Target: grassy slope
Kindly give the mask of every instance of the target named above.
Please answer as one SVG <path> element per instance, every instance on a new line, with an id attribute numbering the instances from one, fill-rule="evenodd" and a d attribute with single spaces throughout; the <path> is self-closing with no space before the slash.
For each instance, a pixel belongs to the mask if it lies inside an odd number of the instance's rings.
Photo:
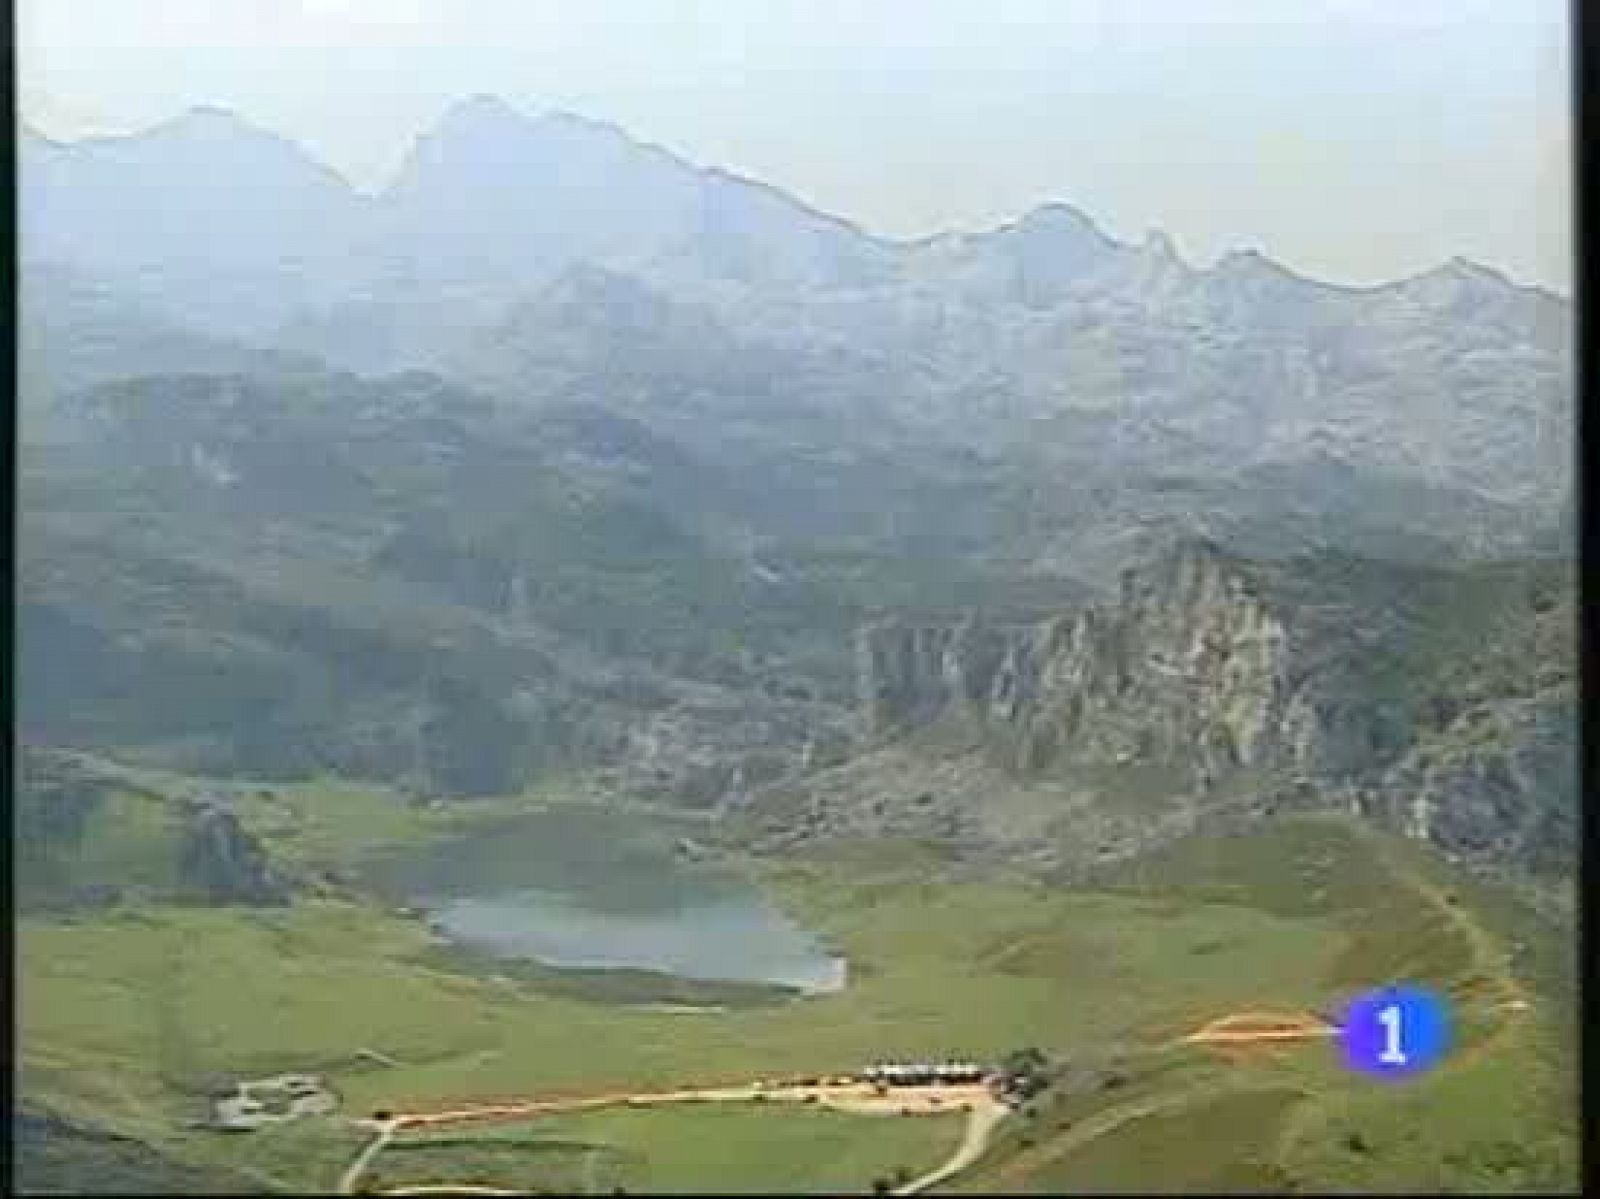
<path id="1" fill-rule="evenodd" d="M 1327 552 L 1248 567 L 1268 594 L 1291 605 L 1301 626 L 1326 643 L 1349 692 L 1371 703 L 1394 702 L 1416 711 L 1431 696 L 1446 696 L 1460 701 L 1531 693 L 1541 687 L 1540 674 L 1569 674 L 1576 659 L 1572 610 L 1575 580 L 1571 560 L 1520 558 L 1439 567 Z"/>
<path id="2" fill-rule="evenodd" d="M 1456 1003 L 1456 1044 L 1441 1068 L 1404 1084 L 1378 1084 L 1347 1074 L 1324 1046 L 1237 1057 L 1134 1059 L 1124 1089 L 1041 1102 L 967 1183 L 972 1189 L 1095 1190 L 1438 1190 L 1560 1189 L 1576 1185 L 1576 1081 L 1570 1015 L 1571 975 L 1561 969 L 1560 933 L 1531 928 L 1500 895 L 1451 877 L 1417 849 L 1337 821 L 1285 822 L 1252 838 L 1188 842 L 1132 873 L 1125 886 L 1193 898 L 1229 895 L 1284 915 L 1296 912 L 1339 920 L 1347 928 L 1347 943 L 1324 979 L 1331 998 L 1391 977 L 1426 982 L 1447 991 Z M 1504 949 L 1509 933 L 1534 944 L 1523 978 L 1514 977 Z M 1495 1008 L 1518 993 L 1531 999 L 1533 1012 L 1525 1018 Z M 1278 1006 L 1277 997 L 1262 994 L 1262 1006 Z"/>
<path id="3" fill-rule="evenodd" d="M 1183 1108 L 1162 1110 L 1123 1125 L 1114 1132 L 1087 1142 L 1082 1150 L 1068 1158 L 1058 1158 L 1027 1178 L 1029 1190 L 1055 1192 L 1068 1188 L 1098 1192 L 1123 1190 L 1247 1192 L 1254 1190 L 1282 1190 L 1284 1176 L 1271 1165 L 1272 1140 L 1287 1106 L 1300 1096 L 1290 1090 L 1229 1091 L 1219 1088 L 1217 1092 Z"/>
<path id="4" fill-rule="evenodd" d="M 82 1195 L 179 1194 L 217 1195 L 258 1193 L 261 1181 L 225 1168 L 196 1168 L 177 1163 L 137 1139 L 123 1138 L 23 1109 L 12 1114 L 12 1184 L 16 1193 Z"/>
<path id="5" fill-rule="evenodd" d="M 366 1183 L 378 1187 L 454 1180 L 558 1191 L 608 1191 L 620 1185 L 633 1192 L 661 1192 L 866 1191 L 873 1179 L 903 1169 L 912 1175 L 934 1167 L 951 1152 L 961 1136 L 961 1117 L 870 1117 L 813 1109 L 707 1106 L 638 1111 L 616 1110 L 548 1119 L 528 1125 L 409 1136 L 383 1151 Z"/>
<path id="6" fill-rule="evenodd" d="M 184 827 L 173 806 L 143 795 L 112 788 L 88 812 L 79 837 L 59 840 L 28 839 L 17 844 L 18 898 L 23 907 L 70 905 L 82 899 L 73 882 L 78 879 L 111 880 L 126 893 L 160 894 L 169 898 L 186 890 L 178 866 Z"/>
<path id="7" fill-rule="evenodd" d="M 28 917 L 18 927 L 23 1094 L 143 1139 L 196 1164 L 240 1164 L 286 1188 L 328 1185 L 353 1139 L 313 1124 L 228 1140 L 182 1126 L 203 1109 L 197 1090 L 212 1075 L 323 1068 L 353 1111 L 570 1088 L 745 1078 L 761 1072 L 841 1069 L 884 1054 L 995 1054 L 1029 1042 L 1070 1053 L 1156 1044 L 1233 1008 L 1318 1006 L 1393 975 L 1456 985 L 1486 968 L 1443 910 L 1396 886 L 1385 859 L 1341 824 L 1284 822 L 1253 837 L 1185 844 L 1100 892 L 1068 892 L 1020 882 L 939 883 L 935 863 L 913 849 L 767 865 L 768 881 L 798 914 L 851 956 L 855 983 L 842 995 L 712 1015 L 621 1009 L 541 990 L 537 983 L 471 978 L 424 965 L 430 944 L 423 928 L 369 906 L 324 896 L 275 913 L 166 907 L 123 908 L 88 919 Z M 1276 1164 L 1301 1180 L 1537 1179 L 1560 1165 L 1565 1124 L 1547 1116 L 1551 1069 L 1534 1049 L 1543 1027 L 1532 1025 L 1459 1069 L 1393 1093 L 1345 1079 L 1323 1049 L 1288 1055 L 1274 1065 L 1222 1068 L 1203 1054 L 1178 1063 L 1190 1082 L 1312 1095 L 1287 1111 Z M 305 789 L 245 804 L 258 828 L 279 822 L 276 850 L 287 862 L 328 863 L 371 843 L 417 838 L 461 814 L 422 813 L 352 788 Z M 1496 1110 L 1532 1157 L 1519 1174 L 1497 1158 Z M 1352 1162 L 1338 1150 L 1348 1125 L 1368 1130 L 1377 1151 Z M 363 1047 L 389 1054 L 400 1066 L 377 1069 L 353 1057 Z M 1461 1061 L 1492 1031 L 1466 1022 Z M 1076 1156 L 1049 1160 L 1047 1179 L 1076 1168 Z M 1458 1107 L 1491 1113 L 1464 1121 Z"/>

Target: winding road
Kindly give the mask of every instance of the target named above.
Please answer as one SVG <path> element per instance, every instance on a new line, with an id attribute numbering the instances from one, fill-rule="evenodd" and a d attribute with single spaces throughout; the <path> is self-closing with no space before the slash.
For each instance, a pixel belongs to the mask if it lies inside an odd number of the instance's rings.
<path id="1" fill-rule="evenodd" d="M 950 1159 L 936 1169 L 904 1185 L 896 1193 L 913 1194 L 954 1176 L 975 1162 L 986 1149 L 991 1132 L 1008 1110 L 984 1084 L 894 1088 L 885 1094 L 862 1082 L 804 1085 L 754 1082 L 744 1085 L 507 1102 L 403 1113 L 358 1123 L 375 1133 L 340 1178 L 339 1193 L 351 1194 L 374 1159 L 396 1135 L 410 1129 L 510 1120 L 618 1106 L 642 1107 L 695 1102 L 733 1102 L 814 1103 L 836 1110 L 866 1115 L 942 1114 L 965 1109 L 969 1114 L 963 1137 Z M 388 1190 L 386 1194 L 512 1194 L 476 1184 L 441 1183 Z"/>
<path id="2" fill-rule="evenodd" d="M 984 1156 L 996 1128 L 1010 1111 L 984 1084 L 896 1088 L 884 1094 L 865 1082 L 815 1084 L 767 1082 L 653 1092 L 610 1093 L 595 1096 L 534 1099 L 396 1114 L 386 1119 L 358 1122 L 376 1133 L 340 1178 L 340 1193 L 351 1193 L 373 1160 L 396 1135 L 406 1130 L 462 1123 L 507 1120 L 615 1106 L 642 1107 L 685 1102 L 808 1102 L 860 1114 L 935 1114 L 964 1109 L 969 1114 L 960 1143 L 944 1164 L 896 1188 L 892 1193 L 906 1196 L 927 1191 L 963 1173 Z M 1308 1013 L 1247 1010 L 1220 1017 L 1169 1044 L 1213 1047 L 1225 1052 L 1245 1046 L 1320 1040 L 1335 1036 L 1338 1030 L 1326 1020 Z M 1497 1044 L 1517 1022 L 1509 1017 L 1530 1010 L 1527 994 L 1495 952 L 1493 938 L 1447 900 L 1442 890 L 1412 873 L 1407 875 L 1424 900 L 1438 906 L 1469 942 L 1475 959 L 1492 980 L 1501 1023 L 1489 1039 L 1461 1058 L 1473 1059 Z M 1125 1124 L 1183 1106 L 1216 1089 L 1212 1083 L 1197 1090 L 1146 1098 L 1100 1112 L 1058 1137 L 1007 1162 L 995 1179 L 1018 1177 L 1039 1155 L 1060 1156 Z M 440 1183 L 388 1189 L 390 1195 L 506 1195 L 518 1193 L 481 1184 Z"/>
<path id="3" fill-rule="evenodd" d="M 924 1192 L 963 1173 L 984 1155 L 994 1131 L 1010 1110 L 983 1084 L 895 1088 L 883 1094 L 866 1082 L 797 1084 L 758 1081 L 741 1085 L 524 1100 L 401 1113 L 383 1119 L 360 1122 L 376 1133 L 340 1178 L 340 1193 L 351 1194 L 374 1158 L 398 1134 L 406 1130 L 517 1119 L 618 1106 L 642 1107 L 691 1102 L 733 1102 L 814 1103 L 834 1109 L 866 1115 L 940 1114 L 963 1109 L 969 1114 L 960 1143 L 944 1164 L 896 1188 L 893 1194 L 908 1195 Z M 1226 1047 L 1327 1038 L 1334 1031 L 1326 1022 L 1308 1014 L 1246 1011 L 1217 1018 L 1175 1043 Z M 1080 1126 L 1068 1140 L 1075 1143 L 1184 1100 L 1170 1097 L 1110 1111 Z M 512 1194 L 479 1184 L 440 1183 L 392 1189 L 387 1194 Z"/>
<path id="4" fill-rule="evenodd" d="M 472 1195 L 495 1196 L 516 1196 L 525 1194 L 525 1192 L 477 1184 L 460 1183 L 462 1184 L 424 1184 L 387 1189 L 383 1194 L 395 1196 L 422 1195 Z"/>
<path id="5" fill-rule="evenodd" d="M 339 1194 L 352 1194 L 360 1177 L 365 1172 L 371 1161 L 391 1140 L 398 1128 L 397 1122 L 392 1120 L 366 1122 L 377 1127 L 375 1136 L 360 1152 L 341 1176 L 338 1186 Z"/>
<path id="6" fill-rule="evenodd" d="M 958 1175 L 979 1160 L 987 1148 L 993 1131 L 1009 1110 L 997 1101 L 992 1100 L 986 1104 L 973 1106 L 962 1139 L 955 1152 L 943 1165 L 895 1189 L 893 1193 L 897 1195 L 915 1194 L 933 1187 Z"/>

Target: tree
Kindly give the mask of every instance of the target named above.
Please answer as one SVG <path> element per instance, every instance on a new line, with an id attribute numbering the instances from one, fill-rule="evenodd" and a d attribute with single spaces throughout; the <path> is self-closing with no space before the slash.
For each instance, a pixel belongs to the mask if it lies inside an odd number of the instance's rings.
<path id="1" fill-rule="evenodd" d="M 1023 1075 L 1042 1072 L 1048 1064 L 1048 1056 L 1035 1045 L 1009 1052 L 1001 1063 L 1003 1071 L 1008 1074 Z"/>
<path id="2" fill-rule="evenodd" d="M 1009 1052 L 1001 1061 L 1001 1069 L 1005 1090 L 1012 1096 L 1028 1099 L 1045 1089 L 1050 1080 L 1049 1059 L 1042 1050 L 1034 1045 Z"/>

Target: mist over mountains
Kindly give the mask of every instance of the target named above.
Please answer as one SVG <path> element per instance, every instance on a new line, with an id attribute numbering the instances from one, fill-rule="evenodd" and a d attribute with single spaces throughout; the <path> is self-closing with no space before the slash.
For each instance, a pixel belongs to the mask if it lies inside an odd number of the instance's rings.
<path id="1" fill-rule="evenodd" d="M 996 227 L 892 241 L 755 180 L 645 144 L 616 125 L 478 96 L 452 106 L 377 191 L 359 190 L 296 143 L 223 108 L 199 107 L 139 133 L 62 143 L 21 128 L 14 870 L 19 1022 L 12 1157 L 22 1193 L 643 1193 L 701 1182 L 711 1191 L 1563 1192 L 1578 1179 L 1576 881 L 1581 810 L 1572 304 L 1461 257 L 1380 286 L 1334 286 L 1250 250 L 1189 262 L 1160 229 L 1124 240 L 1062 196 Z M 1200 155 L 1274 142 L 1262 119 L 1321 138 L 1381 112 L 1370 164 L 1286 154 L 1220 181 L 1245 206 L 1317 185 L 1383 197 L 1391 235 L 1409 182 L 1505 175 L 1554 127 L 1500 128 L 1509 60 L 1428 35 L 1425 73 L 1471 68 L 1471 87 L 1383 87 L 1384 48 L 1416 40 L 1415 16 L 1362 33 L 1356 73 L 1308 29 L 1315 70 L 1285 70 L 1293 23 L 1273 21 L 1258 55 L 1236 23 L 1099 22 L 1083 62 L 1030 23 L 1025 48 L 1051 78 L 1032 96 L 977 37 L 928 63 L 923 13 L 879 13 L 846 48 L 801 9 L 733 39 L 778 57 L 788 111 L 819 66 L 857 147 L 903 103 L 898 135 L 948 138 L 947 163 L 880 141 L 864 166 L 907 203 L 918 180 L 978 184 L 979 151 L 1055 145 L 1037 164 L 1114 195 L 1086 157 L 1137 121 L 1142 187 L 1168 177 L 1171 224 L 1204 225 Z M 333 103 L 370 55 L 415 68 L 390 98 L 458 71 L 550 75 L 541 48 L 600 80 L 629 62 L 616 13 L 520 30 L 514 13 L 322 3 L 254 14 L 294 93 L 321 54 L 340 76 L 291 103 Z M 33 104 L 192 82 L 240 60 L 238 6 L 200 6 L 149 45 L 102 5 L 71 74 L 39 73 Z M 865 1062 L 982 1062 L 989 1088 L 884 1093 L 842 1106 L 929 1117 L 876 1122 L 797 1102 L 630 1112 L 675 1097 L 783 1099 L 772 1079 L 883 1081 Z M 1446 1002 L 1451 1046 L 1377 1014 L 1398 981 Z M 1365 1018 L 1402 1054 L 1403 1087 L 1349 1068 Z M 566 1125 L 486 1129 L 514 1096 L 573 1101 Z M 1336 195 L 1261 219 L 1346 243 Z M 686 41 L 656 24 L 630 89 L 686 65 Z M 1201 128 L 1205 55 L 1230 68 L 1226 118 Z M 457 37 L 498 14 L 495 46 Z"/>
<path id="2" fill-rule="evenodd" d="M 1125 463 L 1241 467 L 1333 457 L 1550 514 L 1570 489 L 1570 305 L 1461 259 L 1383 287 L 1350 289 L 1301 278 L 1256 252 L 1233 253 L 1206 270 L 1184 263 L 1161 233 L 1124 245 L 1067 204 L 1048 204 L 997 230 L 899 243 L 878 239 L 764 185 L 693 165 L 609 126 L 561 112 L 531 118 L 484 96 L 460 104 L 421 137 L 385 191 L 365 197 L 293 144 L 221 110 L 200 108 L 141 134 L 62 145 L 26 133 L 21 144 L 20 216 L 25 277 L 47 298 L 71 269 L 125 306 L 126 317 L 321 360 L 368 374 L 422 367 L 505 392 L 629 370 L 666 384 L 759 390 L 761 378 L 784 375 L 790 392 L 864 422 L 887 420 L 976 447 L 1037 442 L 1041 424 L 1097 425 L 1096 452 Z"/>
<path id="3" fill-rule="evenodd" d="M 531 117 L 486 96 L 463 102 L 423 136 L 384 191 L 364 196 L 292 143 L 220 109 L 198 109 L 140 134 L 61 145 L 25 130 L 20 140 L 23 417 L 23 727 L 42 741 L 149 747 L 188 766 L 273 772 L 332 769 L 456 792 L 507 790 L 549 769 L 618 768 L 645 791 L 712 803 L 825 760 L 853 735 L 852 629 L 886 611 L 942 620 L 973 609 L 1028 622 L 1110 593 L 1127 565 L 1197 535 L 1257 559 L 1352 555 L 1468 572 L 1486 560 L 1571 555 L 1573 384 L 1570 304 L 1462 259 L 1384 286 L 1349 289 L 1304 278 L 1254 251 L 1195 267 L 1159 232 L 1125 244 L 1066 203 L 1046 204 L 997 229 L 904 242 L 885 241 L 764 185 L 640 144 L 619 128 L 562 112 Z"/>

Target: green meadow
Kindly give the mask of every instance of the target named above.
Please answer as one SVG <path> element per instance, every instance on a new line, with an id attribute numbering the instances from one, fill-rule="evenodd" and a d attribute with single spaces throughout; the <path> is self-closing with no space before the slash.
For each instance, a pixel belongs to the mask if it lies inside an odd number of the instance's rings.
<path id="1" fill-rule="evenodd" d="M 364 1138 L 338 1120 L 306 1121 L 244 1136 L 193 1128 L 217 1079 L 300 1069 L 324 1072 L 342 1098 L 341 1117 L 563 1090 L 700 1083 L 848 1069 L 876 1057 L 957 1054 L 986 1058 L 1034 1044 L 1061 1058 L 1121 1061 L 1122 1086 L 1086 1094 L 1050 1093 L 1009 1122 L 963 1188 L 1177 1187 L 1454 1185 L 1537 1188 L 1575 1178 L 1575 1118 L 1557 1030 L 1537 989 L 1533 1010 L 1513 1027 L 1478 993 L 1508 971 L 1502 934 L 1472 908 L 1438 902 L 1436 868 L 1395 843 L 1339 820 L 1284 819 L 1247 836 L 1191 840 L 1088 891 L 1019 880 L 958 881 L 916 847 L 875 847 L 748 866 L 792 914 L 851 960 L 851 984 L 841 993 L 708 1011 L 671 1011 L 615 1004 L 578 989 L 456 968 L 425 927 L 346 886 L 265 910 L 131 902 L 91 912 L 26 915 L 17 926 L 19 1091 L 32 1102 L 142 1141 L 182 1164 L 238 1170 L 264 1188 L 290 1191 L 331 1187 Z M 571 1189 L 571 1167 L 596 1188 L 864 1187 L 883 1171 L 934 1165 L 960 1135 L 941 1119 L 893 1121 L 815 1112 L 694 1109 L 542 1120 L 527 1136 L 607 1147 L 577 1154 L 530 1148 L 529 1169 L 545 1161 L 553 1190 Z M 1356 990 L 1399 977 L 1434 983 L 1459 997 L 1460 1044 L 1445 1068 L 1402 1088 L 1350 1078 L 1324 1043 L 1231 1063 L 1202 1050 L 1158 1048 L 1208 1020 L 1242 1008 L 1329 1009 Z M 321 869 L 375 846 L 415 843 L 533 803 L 501 800 L 446 813 L 399 805 L 385 793 L 309 785 L 246 801 L 246 814 L 284 862 Z M 464 1152 L 476 1170 L 534 1185 L 503 1136 L 490 1147 L 387 1148 L 373 1164 L 376 1179 L 448 1171 Z"/>
<path id="2" fill-rule="evenodd" d="M 875 1179 L 908 1178 L 935 1167 L 954 1150 L 962 1134 L 961 1116 L 864 1116 L 808 1107 L 729 1106 L 705 1104 L 649 1109 L 617 1109 L 555 1117 L 519 1125 L 407 1134 L 386 1148 L 363 1183 L 366 1190 L 451 1181 L 565 1192 L 609 1193 L 618 1187 L 640 1193 L 866 1192 Z"/>

